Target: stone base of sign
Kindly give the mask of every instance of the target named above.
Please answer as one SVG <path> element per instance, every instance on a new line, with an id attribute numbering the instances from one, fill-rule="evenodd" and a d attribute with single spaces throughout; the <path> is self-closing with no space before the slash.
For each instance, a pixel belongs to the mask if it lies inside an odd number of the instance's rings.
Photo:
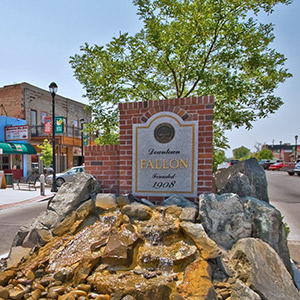
<path id="1" fill-rule="evenodd" d="M 188 200 L 197 201 L 199 194 L 206 192 L 212 192 L 213 178 L 212 174 L 213 156 L 213 150 L 212 146 L 213 142 L 213 114 L 214 98 L 211 96 L 204 96 L 200 97 L 194 97 L 143 102 L 123 103 L 119 103 L 120 119 L 120 145 L 90 146 L 85 146 L 85 166 L 86 172 L 94 175 L 101 184 L 102 193 L 111 193 L 124 194 L 133 193 L 136 188 L 134 180 L 136 180 L 134 172 L 136 163 L 133 149 L 135 137 L 133 129 L 142 124 L 147 124 L 157 116 L 161 115 L 164 111 L 169 116 L 177 116 L 173 119 L 179 119 L 182 124 L 188 124 L 192 123 L 197 124 L 196 150 L 195 185 L 195 189 L 192 196 L 183 193 Z M 160 194 L 156 196 L 151 193 L 145 193 L 139 192 L 136 197 L 143 198 L 158 203 L 165 199 L 169 196 L 168 193 Z M 177 180 L 186 180 L 186 178 L 177 178 Z M 173 166 L 176 166 L 177 161 L 173 161 Z M 170 194 L 174 193 L 170 190 Z"/>

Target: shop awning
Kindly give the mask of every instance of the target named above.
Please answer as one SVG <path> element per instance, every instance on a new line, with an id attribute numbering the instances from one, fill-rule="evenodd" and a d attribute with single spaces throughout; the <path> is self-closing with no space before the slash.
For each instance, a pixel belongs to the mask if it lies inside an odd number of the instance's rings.
<path id="1" fill-rule="evenodd" d="M 2 149 L 2 151 L 0 151 L 1 152 L 4 154 L 37 154 L 37 152 L 33 145 L 26 143 L 8 143 L 0 142 L 0 149 Z"/>

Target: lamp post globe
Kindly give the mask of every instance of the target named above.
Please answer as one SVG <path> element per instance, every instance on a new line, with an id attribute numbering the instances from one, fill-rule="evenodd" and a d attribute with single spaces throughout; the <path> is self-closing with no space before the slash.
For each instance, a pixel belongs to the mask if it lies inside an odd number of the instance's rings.
<path id="1" fill-rule="evenodd" d="M 58 88 L 57 84 L 55 82 L 51 82 L 49 86 L 49 90 L 51 94 L 52 98 L 52 143 L 53 157 L 52 162 L 53 160 L 53 179 L 51 192 L 57 192 L 56 179 L 56 164 L 55 145 L 55 96 L 57 92 Z"/>

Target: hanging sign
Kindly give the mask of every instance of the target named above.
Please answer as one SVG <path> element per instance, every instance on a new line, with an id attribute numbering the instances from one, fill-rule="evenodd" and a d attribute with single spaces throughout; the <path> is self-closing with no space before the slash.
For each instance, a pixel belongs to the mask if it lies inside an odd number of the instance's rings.
<path id="1" fill-rule="evenodd" d="M 83 137 L 83 145 L 86 146 L 88 145 L 88 135 L 84 136 Z"/>
<path id="2" fill-rule="evenodd" d="M 47 134 L 51 134 L 52 132 L 52 117 L 44 117 L 44 133 Z"/>
<path id="3" fill-rule="evenodd" d="M 27 140 L 28 138 L 28 127 L 27 125 L 23 125 L 21 126 L 5 126 L 5 141 L 10 141 L 23 140 Z"/>
<path id="4" fill-rule="evenodd" d="M 62 134 L 63 132 L 63 119 L 65 118 L 61 117 L 55 117 L 55 133 L 58 134 Z"/>

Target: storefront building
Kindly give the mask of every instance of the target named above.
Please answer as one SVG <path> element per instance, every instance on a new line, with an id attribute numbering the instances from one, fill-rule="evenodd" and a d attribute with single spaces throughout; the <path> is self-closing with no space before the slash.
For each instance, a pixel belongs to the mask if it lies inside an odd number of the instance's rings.
<path id="1" fill-rule="evenodd" d="M 35 147 L 28 143 L 28 128 L 26 120 L 4 116 L 0 116 L 0 169 L 7 173 L 13 174 L 13 179 L 18 179 L 21 177 L 26 177 L 28 174 L 28 169 L 30 169 L 31 156 L 38 154 Z"/>
<path id="2" fill-rule="evenodd" d="M 46 138 L 52 143 L 52 138 L 51 133 L 45 133 L 45 125 L 47 121 L 52 115 L 52 98 L 49 91 L 34 86 L 27 83 L 21 83 L 5 86 L 0 88 L 0 114 L 13 118 L 25 120 L 28 126 L 28 138 L 27 143 L 34 146 L 37 151 L 37 155 L 29 155 L 27 165 L 30 173 L 32 166 L 39 165 L 39 172 L 42 172 L 42 165 L 39 158 L 39 149 L 37 146 L 42 144 Z M 81 152 L 82 142 L 81 131 L 82 123 L 90 123 L 90 117 L 85 111 L 85 104 L 61 96 L 57 94 L 55 97 L 55 111 L 56 117 L 61 117 L 63 121 L 63 132 L 56 135 L 56 169 L 58 173 L 74 166 L 82 164 L 82 150 Z M 89 139 L 89 144 L 92 142 Z"/>

